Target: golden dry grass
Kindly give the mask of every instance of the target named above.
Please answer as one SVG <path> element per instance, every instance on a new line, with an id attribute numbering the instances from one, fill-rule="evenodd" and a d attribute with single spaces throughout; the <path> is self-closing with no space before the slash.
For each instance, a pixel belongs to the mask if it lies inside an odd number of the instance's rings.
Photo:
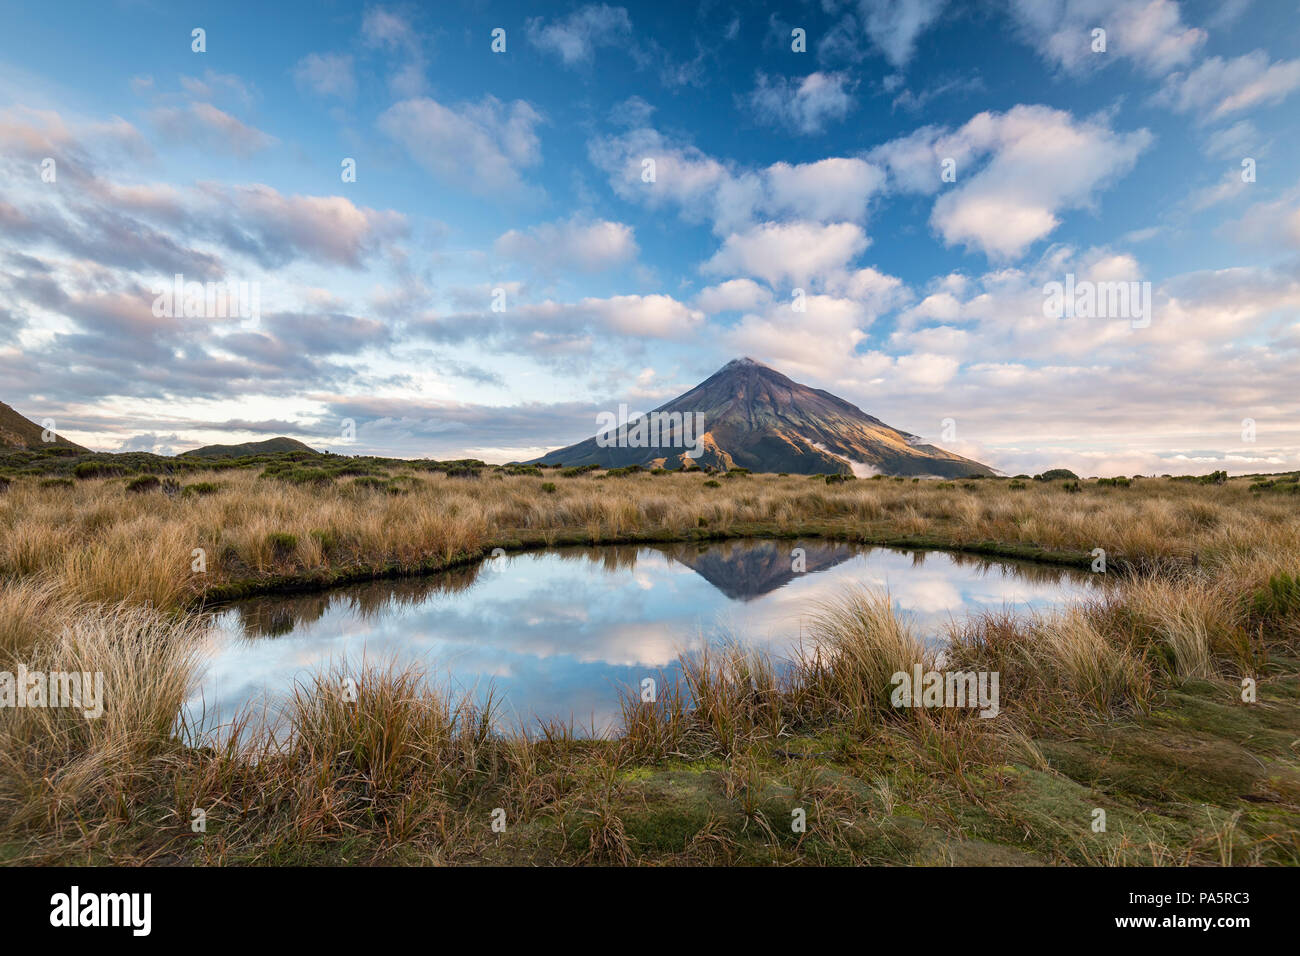
<path id="1" fill-rule="evenodd" d="M 91 480 L 63 490 L 19 480 L 0 499 L 0 665 L 103 672 L 111 698 L 99 722 L 54 709 L 0 709 L 0 845 L 21 846 L 17 859 L 110 858 L 134 863 L 170 857 L 195 806 L 238 821 L 202 844 L 201 861 L 301 859 L 314 848 L 363 837 L 388 855 L 410 849 L 422 860 L 451 861 L 486 850 L 483 822 L 498 808 L 522 825 L 558 812 L 562 837 L 590 861 L 627 862 L 633 852 L 620 773 L 671 759 L 728 759 L 721 780 L 757 831 L 771 832 L 757 748 L 793 737 L 839 734 L 845 753 L 886 740 L 901 777 L 876 777 L 891 807 L 908 778 L 924 778 L 934 799 L 959 800 L 997 817 L 986 769 L 1015 759 L 1047 773 L 1048 762 L 1031 733 L 1147 711 L 1160 695 L 1188 681 L 1260 677 L 1275 651 L 1296 655 L 1296 613 L 1257 600 L 1275 574 L 1300 572 L 1300 514 L 1294 497 L 1252 495 L 1240 481 L 1217 487 L 1147 479 L 1128 489 L 1011 488 L 989 480 L 944 489 L 927 482 L 860 481 L 831 486 L 796 477 L 754 476 L 707 488 L 701 475 L 558 479 L 551 495 L 532 477 L 451 479 L 435 474 L 398 496 L 341 486 L 309 491 L 241 471 L 222 473 L 218 494 L 200 498 L 126 494 L 120 481 Z M 323 674 L 288 702 L 292 733 L 280 739 L 243 717 L 201 748 L 176 737 L 176 717 L 195 679 L 203 625 L 186 608 L 212 589 L 303 576 L 435 567 L 522 539 L 536 544 L 575 534 L 594 541 L 716 533 L 806 533 L 810 531 L 874 540 L 908 534 L 959 547 L 987 543 L 1078 554 L 1104 547 L 1113 568 L 1145 569 L 1088 606 L 1034 619 L 995 614 L 956 625 L 947 655 L 955 668 L 1000 671 L 1006 721 L 889 708 L 890 674 L 936 663 L 881 595 L 858 591 L 814 612 L 807 657 L 786 666 L 734 648 L 702 652 L 684 662 L 684 687 L 665 688 L 656 702 L 624 701 L 625 729 L 616 741 L 578 741 L 569 728 L 548 724 L 530 738 L 492 733 L 491 710 L 438 694 L 417 673 L 372 668 L 355 671 L 356 700 L 340 696 L 341 673 Z M 792 781 L 811 795 L 815 818 L 878 813 L 806 773 Z M 708 858 L 729 857 L 742 839 L 710 818 L 689 845 Z M 1096 851 L 1067 847 L 1059 859 L 1097 863 Z M 206 551 L 207 571 L 192 571 L 194 548 Z M 848 846 L 836 836 L 827 853 Z"/>
<path id="2" fill-rule="evenodd" d="M 400 496 L 367 490 L 345 479 L 330 487 L 297 486 L 259 477 L 256 468 L 220 472 L 216 495 L 168 497 L 160 493 L 129 494 L 122 479 L 90 479 L 69 488 L 44 488 L 34 479 L 17 479 L 0 498 L 0 579 L 40 575 L 54 583 L 63 597 L 86 601 L 125 601 L 165 608 L 187 605 L 214 589 L 290 576 L 322 578 L 383 569 L 427 570 L 517 541 L 543 543 L 579 537 L 598 544 L 642 535 L 669 538 L 703 534 L 826 532 L 872 539 L 910 536 L 958 547 L 993 541 L 1004 547 L 1079 553 L 1105 548 L 1109 562 L 1168 567 L 1199 562 L 1234 566 L 1236 573 L 1265 574 L 1283 552 L 1300 559 L 1300 520 L 1296 497 L 1251 494 L 1243 480 L 1216 487 L 1145 478 L 1130 488 L 1088 488 L 1081 494 L 1065 494 L 1057 483 L 1032 483 L 1024 490 L 1009 490 L 1007 482 L 986 480 L 941 489 L 936 482 L 857 481 L 828 486 L 804 477 L 757 476 L 727 480 L 721 488 L 708 488 L 705 475 L 557 478 L 555 493 L 542 493 L 540 477 L 493 475 L 477 479 L 422 475 Z M 196 549 L 201 549 L 205 571 L 195 571 Z"/>

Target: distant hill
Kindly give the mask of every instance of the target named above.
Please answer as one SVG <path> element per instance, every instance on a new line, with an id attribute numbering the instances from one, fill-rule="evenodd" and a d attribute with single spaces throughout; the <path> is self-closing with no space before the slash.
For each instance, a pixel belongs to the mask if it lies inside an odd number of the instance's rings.
<path id="1" fill-rule="evenodd" d="M 779 372 L 751 358 L 734 359 L 696 387 L 654 410 L 662 415 L 702 415 L 704 432 L 695 465 L 798 474 L 876 474 L 951 477 L 995 474 L 989 467 L 920 441 L 917 436 L 895 429 L 829 392 L 799 384 Z M 616 444 L 596 436 L 533 460 L 539 464 L 577 466 L 592 464 L 607 468 L 630 466 L 679 468 L 690 463 L 677 431 L 675 442 L 660 441 L 660 447 L 630 447 L 638 441 L 635 422 L 619 429 Z"/>
<path id="2" fill-rule="evenodd" d="M 208 445 L 182 453 L 179 457 L 190 457 L 207 459 L 224 458 L 233 458 L 257 455 L 293 452 L 302 452 L 315 453 L 314 449 L 299 441 L 286 437 L 278 437 L 267 440 L 233 445 Z"/>
<path id="3" fill-rule="evenodd" d="M 8 405 L 0 401 L 0 448 L 18 450 L 39 450 L 43 448 L 58 447 L 68 448 L 81 452 L 87 452 L 87 449 L 56 434 L 52 442 L 42 441 L 42 427 L 21 415 Z"/>

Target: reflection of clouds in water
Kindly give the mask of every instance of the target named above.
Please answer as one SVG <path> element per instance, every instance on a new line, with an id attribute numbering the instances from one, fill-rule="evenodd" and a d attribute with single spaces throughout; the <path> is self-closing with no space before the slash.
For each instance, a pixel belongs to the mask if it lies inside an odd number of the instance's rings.
<path id="1" fill-rule="evenodd" d="M 606 726 L 618 715 L 618 686 L 636 687 L 642 677 L 674 672 L 679 653 L 704 641 L 728 638 L 785 657 L 793 651 L 815 606 L 853 584 L 885 587 L 923 636 L 937 640 L 952 620 L 985 609 L 1043 607 L 1086 596 L 1090 590 L 1086 576 L 1039 568 L 1026 575 L 1004 565 L 934 552 L 921 555 L 808 541 L 808 572 L 791 574 L 788 553 L 799 542 L 728 542 L 724 544 L 634 548 L 562 549 L 497 559 L 495 572 L 470 571 L 431 579 L 371 583 L 324 595 L 265 598 L 241 603 L 215 617 L 217 632 L 196 698 L 228 717 L 241 703 L 283 694 L 331 661 L 421 664 L 437 686 L 484 695 L 491 684 L 508 724 L 529 723 L 533 714 Z M 244 636 L 253 621 L 268 629 Z"/>
<path id="2" fill-rule="evenodd" d="M 963 596 L 954 583 L 935 574 L 931 567 L 921 572 L 916 572 L 920 577 L 914 580 L 893 578 L 889 583 L 888 589 L 896 607 L 924 617 L 934 613 L 950 611 L 963 606 L 964 602 Z"/>

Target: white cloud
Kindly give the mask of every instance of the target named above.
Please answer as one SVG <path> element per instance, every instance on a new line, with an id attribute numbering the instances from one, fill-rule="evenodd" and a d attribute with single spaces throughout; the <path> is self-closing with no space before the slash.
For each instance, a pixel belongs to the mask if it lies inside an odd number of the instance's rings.
<path id="1" fill-rule="evenodd" d="M 797 285 L 828 277 L 845 269 L 850 261 L 867 248 L 869 241 L 862 229 L 853 223 L 836 223 L 825 225 L 803 222 L 784 224 L 766 223 L 745 232 L 729 234 L 718 252 L 701 267 L 704 272 L 712 274 L 757 276 L 775 287 L 787 279 Z"/>
<path id="2" fill-rule="evenodd" d="M 1270 62 L 1265 51 L 1257 50 L 1229 60 L 1217 56 L 1207 59 L 1187 73 L 1178 73 L 1168 77 L 1156 100 L 1180 113 L 1196 113 L 1200 120 L 1212 120 L 1261 105 L 1278 103 L 1300 87 L 1300 60 Z"/>
<path id="3" fill-rule="evenodd" d="M 866 336 L 862 328 L 869 326 L 874 317 L 861 303 L 828 295 L 809 295 L 806 300 L 806 312 L 794 313 L 789 299 L 777 300 L 760 311 L 745 315 L 738 324 L 723 334 L 723 340 L 730 354 L 761 356 L 787 374 L 822 377 L 855 364 L 851 356 Z"/>
<path id="4" fill-rule="evenodd" d="M 814 134 L 822 132 L 828 121 L 844 119 L 855 104 L 850 92 L 852 85 L 845 73 L 814 72 L 796 83 L 784 77 L 769 77 L 765 74 L 759 73 L 756 87 L 749 96 L 749 104 L 759 119 L 774 125 L 787 127 L 803 134 Z"/>
<path id="5" fill-rule="evenodd" d="M 1050 62 L 1072 73 L 1103 67 L 1118 58 L 1126 59 L 1149 76 L 1162 76 L 1190 60 L 1207 39 L 1206 31 L 1183 25 L 1178 3 L 1172 0 L 1023 0 L 1012 0 L 1011 11 L 1024 40 Z M 1106 52 L 1093 52 L 1092 31 L 1098 28 L 1106 30 Z"/>
<path id="6" fill-rule="evenodd" d="M 1241 179 L 1240 170 L 1229 169 L 1220 179 L 1216 185 L 1198 190 L 1188 198 L 1191 209 L 1198 211 L 1202 210 L 1237 197 L 1250 186 Z"/>
<path id="7" fill-rule="evenodd" d="M 584 272 L 596 272 L 622 264 L 635 258 L 638 252 L 632 227 L 625 224 L 604 220 L 585 220 L 575 216 L 567 220 L 541 224 L 525 231 L 511 230 L 497 239 L 494 247 L 497 254 L 534 265 L 547 272 L 572 268 Z"/>
<path id="8" fill-rule="evenodd" d="M 411 99 L 394 104 L 379 117 L 377 124 L 381 130 L 404 146 L 412 158 L 436 176 L 451 183 L 464 186 L 481 195 L 519 195 L 526 188 L 519 169 L 534 165 L 540 161 L 540 144 L 534 128 L 541 122 L 541 117 L 526 101 L 518 100 L 506 105 L 491 95 L 476 104 L 464 104 L 455 110 L 428 98 Z"/>
<path id="9" fill-rule="evenodd" d="M 1265 148 L 1265 144 L 1259 130 L 1249 120 L 1240 120 L 1231 126 L 1213 131 L 1207 138 L 1204 147 L 1206 154 L 1214 158 L 1222 159 L 1231 158 L 1239 160 L 1246 157 L 1259 157 Z"/>
<path id="10" fill-rule="evenodd" d="M 1032 243 L 1048 236 L 1059 224 L 1061 211 L 1089 207 L 1096 192 L 1129 171 L 1153 138 L 1145 129 L 1125 134 L 1113 132 L 1102 118 L 1079 121 L 1066 112 L 1045 107 L 1019 105 L 1005 113 L 981 113 L 953 133 L 930 126 L 875 149 L 868 157 L 889 167 L 892 183 L 901 189 L 932 194 L 944 187 L 940 175 L 944 159 L 955 159 L 957 180 L 935 201 L 930 222 L 948 244 L 963 244 L 1000 259 L 1019 257 Z"/>
<path id="11" fill-rule="evenodd" d="M 900 356 L 896 359 L 895 366 L 898 374 L 905 383 L 922 390 L 930 390 L 940 388 L 949 382 L 957 373 L 960 363 L 956 358 L 927 352 L 918 352 Z"/>
<path id="12" fill-rule="evenodd" d="M 898 277 L 885 274 L 874 268 L 869 267 L 850 272 L 833 273 L 826 283 L 828 291 L 835 295 L 846 297 L 862 304 L 874 314 L 882 313 L 899 307 L 911 299 L 912 293 Z"/>
<path id="13" fill-rule="evenodd" d="M 705 318 L 702 312 L 690 308 L 667 295 L 624 295 L 601 299 L 588 298 L 579 303 L 579 309 L 590 315 L 611 331 L 628 336 L 645 336 L 657 338 L 685 338 L 699 330 Z"/>
<path id="14" fill-rule="evenodd" d="M 770 290 L 747 278 L 728 280 L 718 285 L 708 287 L 700 291 L 695 298 L 695 304 L 706 313 L 712 314 L 728 311 L 749 311 L 756 310 L 770 303 L 773 297 Z"/>
<path id="15" fill-rule="evenodd" d="M 1239 220 L 1224 227 L 1226 232 L 1240 242 L 1273 250 L 1283 247 L 1300 250 L 1300 184 L 1274 200 L 1256 203 L 1249 207 Z"/>
<path id="16" fill-rule="evenodd" d="M 785 215 L 822 222 L 833 221 L 862 221 L 865 217 L 867 204 L 871 197 L 883 188 L 886 178 L 883 170 L 861 159 L 834 157 L 815 162 L 796 165 L 779 162 L 767 168 L 762 175 L 766 193 L 760 207 L 766 215 Z"/>
<path id="17" fill-rule="evenodd" d="M 285 195 L 268 186 L 260 184 L 229 187 L 205 183 L 200 188 L 208 199 L 233 211 L 234 226 L 247 230 L 263 248 L 291 251 L 295 254 L 312 256 L 326 262 L 356 267 L 361 265 L 363 253 L 383 241 L 404 235 L 407 227 L 406 218 L 399 213 L 359 207 L 343 196 Z"/>
<path id="18" fill-rule="evenodd" d="M 905 66 L 912 56 L 919 36 L 935 22 L 944 10 L 946 0 L 860 0 L 859 5 L 863 29 L 889 62 L 896 67 Z"/>
<path id="19" fill-rule="evenodd" d="M 618 136 L 597 138 L 588 145 L 591 162 L 608 173 L 611 187 L 620 197 L 655 209 L 674 204 L 688 221 L 709 221 L 719 236 L 746 230 L 761 221 L 796 219 L 823 222 L 846 221 L 865 223 L 869 199 L 883 188 L 885 177 L 882 169 L 860 158 L 836 157 L 798 165 L 781 162 L 759 169 L 747 169 L 723 163 L 689 144 L 676 144 L 655 129 L 639 128 Z M 648 158 L 655 161 L 655 182 L 642 181 L 643 164 Z"/>
<path id="20" fill-rule="evenodd" d="M 558 56 L 566 66 L 591 62 L 597 47 L 616 45 L 625 41 L 631 34 L 631 22 L 626 8 L 592 4 L 574 11 L 567 18 L 546 23 L 542 18 L 532 18 L 527 21 L 526 30 L 529 41 L 539 49 Z"/>

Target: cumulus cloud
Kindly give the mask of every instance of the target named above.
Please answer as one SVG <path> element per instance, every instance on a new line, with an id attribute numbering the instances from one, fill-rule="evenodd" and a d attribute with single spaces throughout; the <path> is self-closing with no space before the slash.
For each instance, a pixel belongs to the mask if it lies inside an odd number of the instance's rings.
<path id="1" fill-rule="evenodd" d="M 822 380 L 857 363 L 853 357 L 859 345 L 866 337 L 865 330 L 876 316 L 862 304 L 845 298 L 827 295 L 809 295 L 805 301 L 806 311 L 793 313 L 789 300 L 778 300 L 743 316 L 740 322 L 725 332 L 722 339 L 732 355 L 756 355 L 794 377 L 809 376 Z"/>
<path id="2" fill-rule="evenodd" d="M 1177 0 L 1043 0 L 1012 0 L 1011 12 L 1024 40 L 1049 62 L 1073 74 L 1102 67 L 1120 57 L 1151 76 L 1161 76 L 1190 61 L 1207 39 L 1206 31 L 1184 25 Z M 1092 31 L 1098 28 L 1106 30 L 1106 52 L 1094 54 Z"/>
<path id="3" fill-rule="evenodd" d="M 557 222 L 544 223 L 524 231 L 510 230 L 495 241 L 496 254 L 532 265 L 544 271 L 576 269 L 582 272 L 597 272 L 623 264 L 635 258 L 638 252 L 632 227 L 625 224 L 606 220 L 587 220 L 576 216 Z"/>
<path id="4" fill-rule="evenodd" d="M 888 167 L 893 185 L 904 190 L 932 194 L 948 188 L 934 203 L 930 223 L 948 244 L 962 244 L 1003 260 L 1021 256 L 1032 243 L 1048 236 L 1060 223 L 1060 212 L 1089 207 L 1096 193 L 1129 171 L 1153 139 L 1146 129 L 1123 134 L 1112 131 L 1103 117 L 1079 121 L 1068 113 L 1046 107 L 1020 105 L 1005 113 L 981 113 L 955 132 L 929 127 L 875 149 L 868 157 Z M 944 185 L 940 175 L 945 159 L 955 159 L 957 183 Z"/>
<path id="5" fill-rule="evenodd" d="M 534 130 L 543 118 L 527 101 L 517 100 L 507 104 L 489 95 L 480 101 L 451 108 L 429 98 L 410 99 L 394 104 L 379 117 L 377 124 L 380 129 L 403 146 L 414 161 L 439 178 L 486 196 L 505 194 L 517 196 L 526 190 L 520 169 L 540 163 L 540 142 Z"/>
<path id="6" fill-rule="evenodd" d="M 844 119 L 855 104 L 850 92 L 853 84 L 844 73 L 815 72 L 796 82 L 784 77 L 769 77 L 764 73 L 759 74 L 756 87 L 749 96 L 749 105 L 759 119 L 773 125 L 789 128 L 804 134 L 821 133 L 828 121 Z"/>
<path id="7" fill-rule="evenodd" d="M 773 297 L 770 290 L 747 278 L 728 280 L 717 285 L 708 287 L 700 291 L 695 298 L 695 304 L 703 311 L 710 314 L 728 311 L 744 311 L 755 310 L 771 302 Z"/>
<path id="8" fill-rule="evenodd" d="M 625 8 L 591 4 L 573 11 L 568 17 L 548 22 L 542 18 L 530 18 L 526 25 L 526 34 L 530 42 L 540 50 L 558 56 L 567 67 L 591 62 L 597 48 L 625 43 L 630 36 L 632 28 L 630 18 Z"/>
<path id="9" fill-rule="evenodd" d="M 689 144 L 678 143 L 652 128 L 639 128 L 617 136 L 599 137 L 588 144 L 591 161 L 608 174 L 611 187 L 620 197 L 655 209 L 674 205 L 687 220 L 711 222 L 715 233 L 725 236 L 768 220 L 866 221 L 869 201 L 886 183 L 882 168 L 858 157 L 834 157 L 803 164 L 776 163 L 764 168 L 752 169 L 720 161 Z M 642 181 L 643 161 L 649 157 L 655 161 L 655 182 Z"/>
<path id="10" fill-rule="evenodd" d="M 1248 245 L 1270 249 L 1285 248 L 1300 250 L 1300 184 L 1275 199 L 1252 204 L 1237 221 L 1226 224 L 1224 228 L 1228 235 Z M 1240 184 L 1240 177 L 1233 174 L 1233 180 Z"/>
<path id="11" fill-rule="evenodd" d="M 1129 255 L 1111 250 L 1055 247 L 1026 269 L 1001 269 L 977 277 L 951 276 L 934 283 L 920 303 L 906 311 L 884 352 L 838 351 L 824 362 L 822 375 L 842 382 L 841 393 L 889 422 L 934 437 L 940 417 L 953 416 L 974 457 L 1013 473 L 1077 461 L 1080 474 L 1185 473 L 1223 467 L 1236 472 L 1276 468 L 1300 433 L 1291 423 L 1294 404 L 1285 385 L 1300 348 L 1294 315 L 1300 299 L 1300 280 L 1283 272 L 1259 268 L 1210 270 L 1178 276 L 1154 285 L 1155 310 L 1151 327 L 1133 330 L 1125 320 L 1043 317 L 1043 282 L 1071 271 L 1081 279 L 1141 279 L 1146 270 Z M 1232 453 L 1243 416 L 1269 422 L 1267 438 L 1241 455 Z M 1106 451 L 1081 449 L 1076 436 L 1106 434 Z M 1022 400 L 1042 389 L 1055 396 L 1050 407 Z M 1207 447 L 1225 450 L 1209 454 L 1188 451 Z"/>
<path id="12" fill-rule="evenodd" d="M 795 222 L 787 224 L 766 223 L 748 231 L 729 235 L 717 253 L 700 268 L 710 274 L 758 276 L 774 287 L 787 280 L 797 285 L 826 278 L 845 269 L 853 259 L 867 248 L 869 240 L 862 229 L 854 223 L 815 224 L 804 222 Z"/>

